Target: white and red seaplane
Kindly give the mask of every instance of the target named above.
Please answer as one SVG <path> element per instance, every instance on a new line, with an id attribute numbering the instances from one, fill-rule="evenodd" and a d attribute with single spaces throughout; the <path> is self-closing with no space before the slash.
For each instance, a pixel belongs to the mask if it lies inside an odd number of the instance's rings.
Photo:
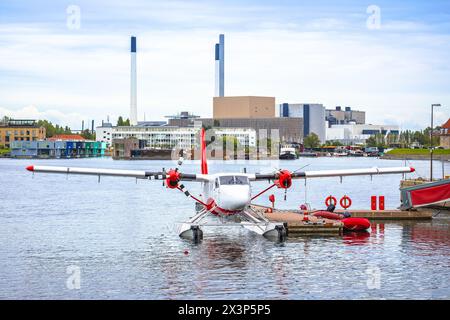
<path id="1" fill-rule="evenodd" d="M 337 177 L 363 175 L 396 174 L 414 172 L 414 168 L 408 167 L 374 168 L 360 169 L 330 170 L 291 172 L 287 170 L 278 170 L 274 172 L 265 174 L 253 173 L 224 173 L 208 174 L 206 154 L 205 129 L 201 129 L 201 174 L 183 173 L 177 168 L 166 171 L 154 172 L 135 170 L 127 170 L 92 168 L 61 167 L 53 166 L 29 166 L 25 169 L 34 172 L 87 175 L 100 176 L 132 177 L 137 179 L 164 180 L 166 188 L 179 190 L 196 202 L 196 214 L 187 221 L 181 224 L 178 230 L 180 237 L 196 240 L 200 240 L 203 235 L 201 227 L 211 225 L 204 221 L 207 216 L 216 216 L 220 224 L 238 225 L 269 238 L 281 240 L 285 239 L 286 231 L 283 223 L 271 222 L 260 213 L 251 208 L 251 202 L 273 187 L 277 187 L 286 190 L 291 187 L 293 179 L 303 179 L 323 177 Z M 181 182 L 193 181 L 202 183 L 202 194 L 198 197 L 191 194 Z M 250 183 L 254 181 L 273 181 L 272 185 L 255 195 L 252 195 Z"/>

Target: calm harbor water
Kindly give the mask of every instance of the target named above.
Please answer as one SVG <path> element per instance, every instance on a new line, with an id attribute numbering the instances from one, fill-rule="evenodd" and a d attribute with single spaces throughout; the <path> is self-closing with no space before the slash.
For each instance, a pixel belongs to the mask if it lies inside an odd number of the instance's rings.
<path id="1" fill-rule="evenodd" d="M 163 188 L 160 182 L 135 180 L 128 178 L 102 178 L 100 185 L 96 177 L 32 174 L 23 169 L 30 164 L 157 170 L 171 167 L 171 161 L 114 161 L 108 159 L 38 160 L 0 159 L 0 299 L 39 299 L 247 299 L 431 299 L 450 298 L 450 214 L 441 213 L 431 221 L 405 222 L 378 222 L 369 234 L 289 238 L 285 244 L 276 244 L 242 229 L 220 228 L 205 229 L 204 241 L 197 245 L 180 239 L 174 231 L 175 225 L 192 215 L 194 204 L 180 192 Z M 316 208 L 323 208 L 324 197 L 331 194 L 339 198 L 346 194 L 353 199 L 353 208 L 369 208 L 371 195 L 385 195 L 388 209 L 399 206 L 399 184 L 401 174 L 372 177 L 347 177 L 341 184 L 338 178 L 309 180 L 306 184 L 297 180 L 287 194 L 287 201 L 283 201 L 283 192 L 275 189 L 276 205 L 281 208 L 296 208 L 306 201 Z M 293 161 L 281 161 L 277 164 L 246 162 L 248 172 L 268 172 L 274 165 L 293 170 L 309 164 L 305 170 L 372 167 L 402 166 L 404 162 L 369 158 L 306 158 Z M 242 165 L 231 162 L 209 162 L 210 171 L 240 171 Z M 408 164 L 415 167 L 419 175 L 426 176 L 429 169 L 427 161 L 414 161 Z M 198 172 L 199 164 L 186 162 L 183 166 L 184 172 Z M 268 186 L 265 181 L 253 184 L 254 193 Z M 200 190 L 197 184 L 189 182 L 188 187 L 194 193 Z M 441 163 L 435 162 L 435 175 L 441 175 Z M 73 276 L 79 272 L 80 283 L 73 286 Z M 257 203 L 268 204 L 266 194 Z M 450 163 L 446 163 L 445 172 L 450 173 Z"/>

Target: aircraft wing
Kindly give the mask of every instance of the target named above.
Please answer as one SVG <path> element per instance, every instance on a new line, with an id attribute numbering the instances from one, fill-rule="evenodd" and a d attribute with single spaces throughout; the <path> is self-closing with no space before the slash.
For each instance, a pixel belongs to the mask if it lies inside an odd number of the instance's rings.
<path id="1" fill-rule="evenodd" d="M 133 170 L 111 169 L 93 168 L 71 167 L 47 166 L 29 166 L 25 169 L 32 172 L 52 173 L 61 174 L 70 174 L 83 175 L 104 176 L 129 177 L 152 180 L 164 180 L 168 178 L 170 172 L 158 171 Z M 202 182 L 209 181 L 208 175 L 200 174 L 186 174 L 180 172 L 178 176 L 180 181 L 195 181 Z"/>
<path id="2" fill-rule="evenodd" d="M 292 179 L 306 179 L 310 178 L 331 177 L 356 176 L 361 175 L 368 175 L 391 174 L 410 173 L 415 171 L 415 169 L 411 167 L 394 167 L 382 168 L 372 167 L 374 168 L 354 169 L 324 170 L 306 171 L 289 173 Z M 254 174 L 254 176 L 249 176 L 250 180 L 274 180 L 279 178 L 283 171 L 277 171 L 277 172 L 266 174 Z"/>

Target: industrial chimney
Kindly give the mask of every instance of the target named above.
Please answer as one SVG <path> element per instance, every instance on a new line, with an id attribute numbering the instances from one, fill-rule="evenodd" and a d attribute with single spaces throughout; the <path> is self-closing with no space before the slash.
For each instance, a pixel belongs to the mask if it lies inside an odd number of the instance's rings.
<path id="1" fill-rule="evenodd" d="M 137 84 L 136 63 L 136 37 L 132 35 L 131 40 L 131 74 L 130 107 L 130 125 L 134 126 L 137 125 L 137 87 L 136 89 Z"/>
<path id="2" fill-rule="evenodd" d="M 224 95 L 224 35 L 220 33 L 219 38 L 219 43 L 215 43 L 215 96 L 218 97 L 223 97 Z"/>

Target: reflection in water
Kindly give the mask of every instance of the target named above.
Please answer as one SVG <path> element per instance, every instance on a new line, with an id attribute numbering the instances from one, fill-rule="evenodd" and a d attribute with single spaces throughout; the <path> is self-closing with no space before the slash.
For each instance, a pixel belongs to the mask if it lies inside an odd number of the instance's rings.
<path id="1" fill-rule="evenodd" d="M 368 244 L 370 239 L 371 234 L 370 233 L 365 231 L 360 231 L 362 232 L 345 232 L 342 237 L 344 244 L 349 245 L 361 245 Z"/>
<path id="2" fill-rule="evenodd" d="M 346 233 L 341 236 L 290 237 L 285 244 L 276 244 L 243 229 L 213 228 L 206 230 L 203 242 L 197 245 L 179 239 L 172 226 L 193 214 L 193 204 L 185 199 L 182 193 L 169 192 L 156 183 L 109 178 L 105 177 L 100 184 L 88 177 L 72 177 L 67 181 L 64 176 L 36 175 L 33 179 L 22 169 L 29 161 L 0 160 L 0 183 L 4 197 L 0 206 L 0 298 L 90 299 L 94 298 L 121 299 L 321 299 L 449 298 L 450 294 L 450 215 L 442 214 L 432 221 L 409 222 L 373 221 L 371 233 Z M 351 195 L 355 208 L 367 206 L 369 194 L 385 194 L 387 206 L 394 207 L 398 204 L 398 184 L 394 177 L 379 177 L 372 179 L 345 178 L 343 184 L 330 184 L 328 179 L 308 181 L 308 202 L 323 207 L 323 199 L 330 194 L 340 197 L 344 192 Z M 39 160 L 44 164 L 154 170 L 171 167 L 171 163 L 162 161 L 126 161 L 114 162 L 108 159 L 79 159 L 75 160 Z M 394 166 L 403 164 L 375 159 L 309 159 L 311 170 L 355 167 Z M 299 204 L 305 202 L 303 185 L 294 183 L 286 202 L 280 200 L 276 205 L 284 208 L 297 208 Z M 81 271 L 81 289 L 76 291 L 66 289 L 66 268 L 72 265 L 79 266 Z M 367 287 L 368 275 L 367 270 L 381 270 L 381 287 L 375 290 Z M 240 165 L 226 165 L 211 162 L 211 171 L 240 171 Z M 303 165 L 300 161 L 284 162 L 279 166 L 294 170 Z M 198 172 L 198 164 L 183 164 L 185 172 Z M 265 171 L 257 164 L 249 164 L 248 172 Z M 188 189 L 194 193 L 200 193 L 199 185 L 191 184 Z M 254 186 L 254 193 L 267 186 L 262 183 Z M 17 190 L 27 190 L 27 201 Z M 422 162 L 413 162 L 413 166 L 420 170 Z"/>

